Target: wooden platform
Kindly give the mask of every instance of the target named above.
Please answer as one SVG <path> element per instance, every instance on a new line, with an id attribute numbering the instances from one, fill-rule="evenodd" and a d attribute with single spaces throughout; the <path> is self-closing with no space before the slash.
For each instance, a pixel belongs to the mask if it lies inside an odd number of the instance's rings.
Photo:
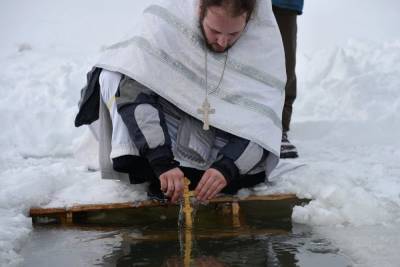
<path id="1" fill-rule="evenodd" d="M 152 223 L 162 221 L 164 226 L 169 221 L 175 225 L 179 211 L 179 206 L 175 204 L 167 204 L 152 200 L 146 201 L 121 203 L 78 205 L 65 208 L 51 208 L 31 207 L 30 214 L 33 224 L 50 224 L 73 225 L 136 225 Z M 201 205 L 198 209 L 196 216 L 204 221 L 210 221 L 210 219 L 225 220 L 232 221 L 232 217 L 228 214 L 239 213 L 236 215 L 247 220 L 272 220 L 276 219 L 285 220 L 290 220 L 292 210 L 295 205 L 301 205 L 309 202 L 311 200 L 298 198 L 293 194 L 275 194 L 277 195 L 249 196 L 245 198 L 240 198 L 229 196 L 220 197 L 213 199 L 206 205 Z M 236 223 L 240 224 L 240 220 L 236 219 Z"/>

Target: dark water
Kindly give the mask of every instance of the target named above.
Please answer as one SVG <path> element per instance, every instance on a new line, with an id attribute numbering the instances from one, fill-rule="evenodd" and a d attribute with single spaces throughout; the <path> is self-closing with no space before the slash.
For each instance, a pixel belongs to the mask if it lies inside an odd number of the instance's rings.
<path id="1" fill-rule="evenodd" d="M 331 267 L 351 266 L 348 260 L 328 240 L 324 239 L 313 233 L 311 228 L 303 225 L 275 225 L 280 227 L 264 226 L 261 222 L 250 227 L 242 226 L 214 228 L 210 227 L 196 228 L 191 231 L 177 231 L 176 227 L 171 227 L 167 222 L 165 226 L 155 225 L 138 228 L 126 227 L 99 228 L 88 227 L 72 228 L 50 227 L 35 227 L 30 239 L 23 247 L 21 253 L 25 260 L 23 266 L 189 266 L 318 266 Z"/>
<path id="2" fill-rule="evenodd" d="M 181 229 L 177 226 L 179 210 L 177 206 L 155 207 L 140 209 L 119 210 L 104 212 L 93 212 L 77 214 L 74 220 L 80 227 L 36 226 L 33 231 L 31 237 L 23 247 L 21 253 L 25 260 L 24 266 L 122 266 L 165 266 L 169 267 L 188 266 L 259 266 L 344 267 L 351 266 L 348 260 L 340 254 L 340 250 L 327 240 L 318 235 L 308 226 L 290 223 L 291 208 L 286 202 L 261 202 L 240 203 L 240 211 L 235 217 L 228 205 L 217 205 L 197 206 L 192 229 Z"/>

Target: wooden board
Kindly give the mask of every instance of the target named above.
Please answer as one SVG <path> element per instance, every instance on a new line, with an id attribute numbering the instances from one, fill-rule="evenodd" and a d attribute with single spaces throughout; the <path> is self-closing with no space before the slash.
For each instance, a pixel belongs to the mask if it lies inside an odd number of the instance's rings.
<path id="1" fill-rule="evenodd" d="M 164 225 L 169 220 L 176 224 L 179 208 L 178 204 L 167 204 L 152 200 L 137 202 L 115 203 L 76 205 L 70 207 L 60 208 L 52 208 L 32 207 L 29 214 L 34 224 L 58 224 L 67 225 L 82 224 L 105 225 L 115 224 L 118 225 L 139 225 L 143 223 L 162 221 Z M 275 194 L 273 195 L 255 196 L 255 195 L 244 198 L 240 198 L 233 196 L 223 196 L 210 200 L 208 205 L 202 206 L 198 209 L 198 217 L 208 218 L 207 221 L 221 217 L 228 217 L 230 221 L 233 217 L 224 215 L 234 212 L 235 208 L 232 208 L 232 203 L 238 203 L 240 207 L 240 215 L 252 220 L 261 214 L 266 219 L 285 219 L 290 218 L 294 205 L 301 205 L 310 201 L 307 199 L 299 199 L 293 194 Z"/>

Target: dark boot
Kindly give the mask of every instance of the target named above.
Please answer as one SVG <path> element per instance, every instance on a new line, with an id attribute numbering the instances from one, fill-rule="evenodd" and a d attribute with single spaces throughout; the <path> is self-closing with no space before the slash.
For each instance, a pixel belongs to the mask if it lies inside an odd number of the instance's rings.
<path id="1" fill-rule="evenodd" d="M 297 148 L 292 144 L 290 142 L 288 139 L 287 134 L 287 132 L 282 133 L 281 150 L 280 158 L 297 158 L 298 156 Z"/>

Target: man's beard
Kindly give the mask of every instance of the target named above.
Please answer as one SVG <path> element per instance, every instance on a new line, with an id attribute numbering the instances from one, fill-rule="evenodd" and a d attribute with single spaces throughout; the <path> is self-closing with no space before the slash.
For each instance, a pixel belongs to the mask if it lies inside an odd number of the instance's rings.
<path id="1" fill-rule="evenodd" d="M 200 21 L 200 27 L 205 43 L 206 47 L 211 51 L 217 53 L 223 53 L 230 49 L 233 45 L 234 43 L 230 45 L 228 45 L 225 49 L 221 51 L 219 50 L 215 50 L 213 46 L 211 45 L 213 44 L 208 43 L 208 42 L 204 29 L 203 25 Z"/>

